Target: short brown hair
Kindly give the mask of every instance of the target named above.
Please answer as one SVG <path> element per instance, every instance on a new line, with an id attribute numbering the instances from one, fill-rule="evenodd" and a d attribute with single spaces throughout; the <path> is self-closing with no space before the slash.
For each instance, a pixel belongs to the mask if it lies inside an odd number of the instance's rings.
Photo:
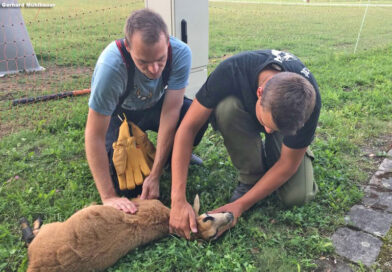
<path id="1" fill-rule="evenodd" d="M 162 33 L 166 36 L 167 40 L 169 37 L 167 27 L 161 16 L 149 9 L 140 9 L 142 10 L 137 10 L 131 13 L 127 20 L 125 25 L 124 30 L 125 37 L 129 45 L 132 37 L 135 32 L 140 31 L 142 36 L 143 43 L 150 45 L 158 42 L 160 38 Z"/>
<path id="2" fill-rule="evenodd" d="M 314 88 L 310 82 L 302 76 L 291 72 L 281 72 L 272 77 L 267 83 L 262 94 L 261 104 L 263 108 L 270 111 L 274 122 L 280 132 L 284 135 L 294 135 L 299 129 L 303 127 L 305 123 L 309 118 L 314 109 L 316 97 L 316 93 Z"/>

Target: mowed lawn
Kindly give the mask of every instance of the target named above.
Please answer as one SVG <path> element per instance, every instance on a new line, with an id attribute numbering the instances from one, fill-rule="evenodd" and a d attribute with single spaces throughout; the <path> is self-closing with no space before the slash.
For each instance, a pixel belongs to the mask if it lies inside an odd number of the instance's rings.
<path id="1" fill-rule="evenodd" d="M 131 252 L 107 271 L 311 271 L 317 268 L 315 260 L 335 257 L 329 237 L 343 222 L 344 213 L 362 197 L 361 185 L 365 185 L 392 144 L 392 60 L 390 56 L 392 48 L 392 7 L 367 7 L 303 6 L 209 2 L 210 30 L 209 73 L 222 60 L 241 51 L 268 48 L 290 51 L 302 59 L 318 80 L 323 102 L 317 136 L 311 147 L 315 154 L 314 169 L 320 192 L 314 201 L 302 207 L 286 209 L 274 194 L 258 204 L 242 216 L 236 226 L 217 241 L 212 243 L 191 242 L 171 236 Z M 9 99 L 88 88 L 97 57 L 109 42 L 122 36 L 123 24 L 131 10 L 144 7 L 143 1 L 57 1 L 54 9 L 22 9 L 24 19 L 40 63 L 48 71 L 27 76 L 19 75 L 0 79 L 0 125 L 1 129 L 0 162 L 0 271 L 25 271 L 28 262 L 26 249 L 21 241 L 18 219 L 24 215 L 31 221 L 41 215 L 46 223 L 65 220 L 83 206 L 100 201 L 84 155 L 84 129 L 87 112 L 87 96 L 16 107 L 10 105 Z M 204 167 L 190 167 L 187 196 L 190 202 L 198 192 L 201 199 L 201 211 L 209 211 L 226 203 L 236 185 L 236 171 L 232 165 L 219 134 L 209 129 L 196 151 L 204 160 Z M 392 244 L 392 232 L 381 253 L 380 264 L 373 268 L 386 271 Z M 165 173 L 161 180 L 161 200 L 170 206 L 170 173 Z M 366 268 L 355 267 L 362 272 Z"/>

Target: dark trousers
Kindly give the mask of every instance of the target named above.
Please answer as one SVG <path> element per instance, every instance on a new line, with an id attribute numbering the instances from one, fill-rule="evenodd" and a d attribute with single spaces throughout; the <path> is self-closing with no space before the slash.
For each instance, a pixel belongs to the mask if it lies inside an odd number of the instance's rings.
<path id="1" fill-rule="evenodd" d="M 140 194 L 141 194 L 142 186 L 138 186 L 133 190 L 120 190 L 119 187 L 116 171 L 112 161 L 113 153 L 113 149 L 112 144 L 117 140 L 120 126 L 122 122 L 118 116 L 120 116 L 123 120 L 123 114 L 125 114 L 128 121 L 131 121 L 144 131 L 150 130 L 153 131 L 158 132 L 160 119 L 164 97 L 164 95 L 157 104 L 151 108 L 148 109 L 135 111 L 122 109 L 114 113 L 111 118 L 105 141 L 106 148 L 108 155 L 110 172 L 116 193 L 121 196 L 129 197 L 135 197 Z M 180 112 L 180 115 L 177 127 L 178 128 L 181 122 L 192 102 L 192 100 L 184 97 L 183 105 Z M 194 142 L 194 146 L 199 144 L 208 126 L 208 122 L 206 122 L 197 134 Z M 170 163 L 171 154 L 168 160 Z"/>

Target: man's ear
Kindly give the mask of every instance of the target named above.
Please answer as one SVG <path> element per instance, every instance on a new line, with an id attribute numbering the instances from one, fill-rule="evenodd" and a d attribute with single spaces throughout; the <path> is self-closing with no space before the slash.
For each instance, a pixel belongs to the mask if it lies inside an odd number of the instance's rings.
<path id="1" fill-rule="evenodd" d="M 124 40 L 124 44 L 128 52 L 129 51 L 130 53 L 130 45 L 126 37 Z"/>
<path id="2" fill-rule="evenodd" d="M 199 217 L 200 202 L 198 194 L 197 193 L 194 200 L 193 209 L 195 213 L 197 217 L 198 215 Z"/>
<path id="3" fill-rule="evenodd" d="M 261 86 L 259 86 L 257 90 L 257 96 L 259 99 L 262 94 L 263 92 L 263 87 Z"/>

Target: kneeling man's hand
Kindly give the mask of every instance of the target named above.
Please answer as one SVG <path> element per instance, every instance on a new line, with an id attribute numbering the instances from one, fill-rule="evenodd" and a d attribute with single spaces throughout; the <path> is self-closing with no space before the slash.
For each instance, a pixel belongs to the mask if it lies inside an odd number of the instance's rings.
<path id="1" fill-rule="evenodd" d="M 242 209 L 239 205 L 234 202 L 233 203 L 229 203 L 214 210 L 207 213 L 214 214 L 212 213 L 230 212 L 233 214 L 234 218 L 234 219 L 231 225 L 227 225 L 229 226 L 223 228 L 218 232 L 217 237 L 218 237 L 224 233 L 226 231 L 231 228 L 235 226 L 238 220 L 238 219 L 242 214 Z"/>
<path id="2" fill-rule="evenodd" d="M 170 219 L 169 223 L 170 233 L 176 234 L 189 240 L 191 237 L 191 230 L 193 233 L 197 233 L 197 226 L 195 213 L 192 207 L 189 203 L 185 201 L 184 203 L 173 203 L 170 213 Z"/>
<path id="3" fill-rule="evenodd" d="M 137 212 L 137 205 L 129 200 L 129 199 L 125 197 L 121 197 L 115 196 L 117 197 L 113 197 L 105 199 L 102 200 L 103 204 L 103 205 L 110 206 L 111 206 L 119 210 L 121 210 L 125 212 L 125 213 L 129 213 L 133 214 Z"/>
<path id="4" fill-rule="evenodd" d="M 159 177 L 155 177 L 150 174 L 150 175 L 146 177 L 143 183 L 141 198 L 142 199 L 155 199 L 159 198 L 160 192 L 160 190 L 159 185 L 160 187 L 159 181 Z"/>

